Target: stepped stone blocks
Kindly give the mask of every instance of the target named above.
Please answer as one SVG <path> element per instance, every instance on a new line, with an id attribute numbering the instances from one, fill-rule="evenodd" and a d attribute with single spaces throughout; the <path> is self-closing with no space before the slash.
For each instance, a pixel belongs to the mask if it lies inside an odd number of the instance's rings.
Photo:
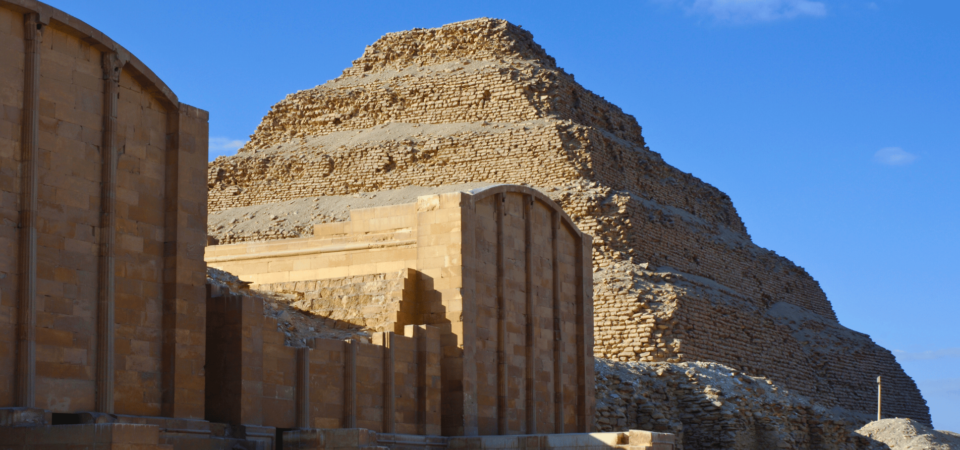
<path id="1" fill-rule="evenodd" d="M 929 411 L 917 388 L 890 354 L 866 336 L 843 328 L 819 284 L 802 268 L 769 250 L 755 246 L 727 194 L 670 165 L 647 147 L 636 119 L 581 86 L 535 43 L 530 33 L 502 20 L 478 19 L 427 30 L 421 29 L 388 34 L 372 45 L 341 76 L 316 87 L 291 94 L 272 107 L 246 145 L 236 156 L 217 158 L 208 169 L 209 209 L 213 215 L 254 206 L 267 213 L 292 200 L 333 196 L 366 195 L 412 186 L 436 186 L 473 182 L 521 184 L 534 187 L 558 203 L 584 233 L 595 236 L 590 253 L 596 280 L 593 354 L 618 361 L 659 362 L 714 361 L 755 376 L 767 376 L 825 406 L 845 408 L 855 413 L 875 413 L 872 384 L 878 374 L 895 382 L 886 411 L 929 424 Z M 302 223 L 295 229 L 280 223 L 254 233 L 228 223 L 208 232 L 232 243 L 309 235 Z M 489 428 L 494 402 L 492 395 L 478 399 L 478 424 Z M 821 328 L 833 330 L 830 349 L 819 349 L 811 338 Z M 800 321 L 783 318 L 777 311 L 797 307 L 817 318 Z M 314 219 L 320 235 L 339 226 L 321 211 Z M 475 282 L 483 283 L 483 262 L 496 257 L 487 245 L 475 256 L 480 268 Z M 482 334 L 478 336 L 478 364 L 491 371 Z M 479 304 L 492 298 L 494 285 L 478 284 Z M 490 388 L 489 372 L 475 381 Z M 478 332 L 484 329 L 486 318 L 478 314 Z M 504 336 L 510 337 L 517 324 L 510 324 Z M 491 237 L 478 234 L 478 239 L 491 243 Z"/>
<path id="2" fill-rule="evenodd" d="M 464 192 L 420 196 L 412 203 L 350 211 L 351 221 L 317 225 L 313 237 L 206 247 L 207 264 L 249 280 L 252 288 L 289 289 L 303 293 L 320 290 L 318 303 L 336 306 L 320 312 L 350 323 L 370 305 L 379 305 L 383 286 L 377 281 L 403 274 L 416 285 L 406 285 L 396 297 L 406 299 L 382 310 L 391 320 L 376 319 L 364 324 L 387 324 L 383 329 L 396 331 L 424 323 L 440 329 L 442 394 L 442 435 L 474 435 L 579 432 L 589 431 L 593 424 L 592 281 L 588 256 L 592 238 L 581 233 L 552 200 L 537 191 L 525 187 L 501 185 Z M 358 404 L 358 422 L 346 425 L 378 430 L 371 422 L 361 422 L 363 405 Z M 353 300 L 336 289 L 367 293 Z M 321 427 L 346 427 L 332 418 Z M 368 358 L 361 344 L 357 358 Z"/>

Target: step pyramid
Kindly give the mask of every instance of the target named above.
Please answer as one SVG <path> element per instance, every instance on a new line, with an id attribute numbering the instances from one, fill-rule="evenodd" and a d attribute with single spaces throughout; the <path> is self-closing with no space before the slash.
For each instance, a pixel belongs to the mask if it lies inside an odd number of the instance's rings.
<path id="1" fill-rule="evenodd" d="M 672 166 L 646 145 L 637 120 L 582 86 L 535 42 L 531 33 L 506 21 L 483 18 L 443 26 L 387 34 L 370 46 L 342 75 L 314 88 L 293 93 L 273 106 L 239 154 L 212 161 L 208 173 L 210 223 L 240 207 L 268 214 L 282 202 L 365 194 L 414 186 L 441 186 L 462 183 L 505 183 L 531 185 L 553 198 L 594 239 L 595 356 L 621 361 L 658 362 L 712 361 L 754 376 L 765 376 L 827 408 L 840 407 L 855 413 L 875 412 L 875 378 L 883 375 L 886 413 L 930 423 L 929 411 L 913 380 L 907 376 L 889 351 L 875 344 L 868 336 L 843 327 L 817 281 L 793 262 L 753 243 L 729 196 L 712 186 Z M 247 234 L 249 239 L 298 235 L 280 224 L 268 234 Z M 210 228 L 213 235 L 231 232 L 221 224 Z M 229 242 L 243 241 L 245 235 L 232 233 Z"/>

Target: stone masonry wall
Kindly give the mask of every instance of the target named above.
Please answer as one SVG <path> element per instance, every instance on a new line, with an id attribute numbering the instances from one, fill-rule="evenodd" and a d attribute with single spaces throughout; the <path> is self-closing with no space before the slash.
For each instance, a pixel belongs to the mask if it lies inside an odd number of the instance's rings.
<path id="1" fill-rule="evenodd" d="M 875 377 L 849 375 L 857 372 L 882 375 L 890 392 L 885 391 L 885 409 L 894 408 L 900 414 L 926 415 L 906 393 L 916 390 L 916 384 L 899 370 L 893 355 L 878 346 L 864 334 L 853 331 L 809 311 L 782 301 L 763 309 L 734 291 L 708 279 L 670 269 L 620 263 L 597 272 L 595 305 L 598 315 L 609 318 L 597 327 L 595 351 L 602 357 L 616 361 L 670 362 L 695 361 L 720 361 L 737 371 L 774 380 L 798 394 L 814 400 L 823 407 L 840 407 L 853 411 L 871 411 L 876 401 Z"/>
<path id="2" fill-rule="evenodd" d="M 202 416 L 203 352 L 203 247 L 207 197 L 203 188 L 207 148 L 207 112 L 183 104 L 140 60 L 97 30 L 59 10 L 31 0 L 0 1 L 0 275 L 0 407 L 20 406 L 42 408 L 61 413 L 88 411 L 185 418 Z"/>
<path id="3" fill-rule="evenodd" d="M 363 275 L 339 278 L 256 285 L 257 290 L 281 295 L 287 298 L 292 307 L 317 316 L 339 322 L 338 326 L 349 326 L 375 331 L 390 331 L 402 333 L 405 325 L 423 323 L 422 318 L 416 307 L 416 272 L 408 269 L 396 273 Z"/>
<path id="4" fill-rule="evenodd" d="M 589 236 L 583 236 L 551 200 L 541 193 L 523 186 L 484 186 L 475 190 L 405 197 L 408 203 L 349 210 L 350 221 L 318 224 L 313 237 L 209 246 L 205 254 L 209 264 L 252 282 L 255 288 L 287 296 L 294 307 L 308 308 L 316 304 L 316 311 L 343 323 L 391 329 L 389 316 L 398 311 L 392 330 L 408 324 L 428 324 L 440 328 L 443 350 L 443 435 L 492 435 L 585 430 L 592 415 L 592 317 Z M 383 268 L 399 264 L 417 287 L 403 286 L 402 302 L 391 302 L 390 287 Z"/>
<path id="5" fill-rule="evenodd" d="M 481 121 L 515 122 L 551 116 L 575 121 L 642 144 L 641 130 L 635 119 L 576 83 L 571 75 L 556 67 L 555 63 L 533 39 L 530 33 L 504 21 L 482 19 L 447 25 L 443 28 L 391 34 L 377 41 L 339 77 L 323 86 L 334 88 L 300 91 L 275 105 L 244 149 L 261 148 L 305 135 L 322 135 L 334 131 L 365 128 L 385 122 L 412 122 L 437 123 Z M 371 108 L 370 102 L 377 102 L 377 107 Z"/>
<path id="6" fill-rule="evenodd" d="M 207 342 L 210 347 L 206 363 L 209 373 L 206 384 L 206 419 L 234 425 L 286 428 L 363 428 L 377 432 L 419 434 L 440 434 L 440 331 L 433 327 L 411 325 L 403 328 L 403 333 L 384 332 L 375 334 L 373 343 L 317 338 L 310 341 L 306 347 L 286 346 L 284 334 L 277 329 L 277 320 L 264 316 L 262 297 L 245 292 L 237 292 L 221 284 L 208 284 Z"/>
<path id="7" fill-rule="evenodd" d="M 872 409 L 858 391 L 882 372 L 902 380 L 894 413 L 929 422 L 929 414 L 920 393 L 891 356 L 861 335 L 844 332 L 832 353 L 816 352 L 766 314 L 774 305 L 787 304 L 802 308 L 841 329 L 831 305 L 817 282 L 803 269 L 775 253 L 753 244 L 728 195 L 673 167 L 646 146 L 635 119 L 581 87 L 534 43 L 530 34 L 503 21 L 480 19 L 433 29 L 389 34 L 372 46 L 337 79 L 287 97 L 272 108 L 246 146 L 235 156 L 216 159 L 209 168 L 210 211 L 262 205 L 309 197 L 370 193 L 412 185 L 427 186 L 471 182 L 508 183 L 532 185 L 561 205 L 581 230 L 595 237 L 593 251 L 594 271 L 621 271 L 636 284 L 644 281 L 629 268 L 641 265 L 667 273 L 683 273 L 720 286 L 733 301 L 725 303 L 674 298 L 669 290 L 642 295 L 629 289 L 595 293 L 596 355 L 624 361 L 716 361 L 753 374 L 764 374 L 819 401 L 865 412 Z M 260 239 L 279 237 L 290 231 L 256 237 Z M 855 368 L 858 363 L 871 368 L 869 373 Z M 853 365 L 836 364 L 837 357 Z"/>
<path id="8" fill-rule="evenodd" d="M 451 132 L 441 127 L 426 125 L 413 127 L 394 124 L 357 133 L 341 148 L 326 150 L 341 143 L 341 135 L 286 144 L 253 157 L 220 158 L 210 166 L 210 211 L 317 196 L 392 189 L 410 185 L 428 186 L 476 181 L 495 183 L 525 183 L 539 186 L 561 204 L 585 231 L 598 237 L 598 259 L 626 258 L 672 266 L 713 279 L 761 299 L 776 298 L 794 303 L 829 317 L 836 317 L 818 284 L 803 270 L 784 258 L 752 244 L 748 237 L 730 229 L 742 226 L 725 195 L 664 164 L 657 154 L 642 149 L 595 145 L 588 137 L 597 133 L 584 133 L 583 142 L 575 139 L 564 144 L 563 135 L 578 133 L 558 131 L 562 124 L 546 124 L 539 122 L 516 124 L 474 125 L 449 136 L 432 134 Z M 601 177 L 606 182 L 585 193 L 579 179 L 590 174 L 588 160 L 615 161 L 625 169 Z M 624 190 L 624 179 L 637 181 L 630 190 Z M 624 156 L 606 158 L 607 153 L 618 153 Z M 551 186 L 563 187 L 555 196 Z M 685 182 L 660 182 L 680 178 Z M 576 151 L 564 150 L 574 144 Z"/>
<path id="9" fill-rule="evenodd" d="M 0 57 L 5 63 L 0 66 L 0 135 L 0 225 L 0 265 L 3 269 L 0 275 L 0 404 L 9 405 L 15 403 L 15 378 L 17 342 L 16 338 L 17 308 L 16 286 L 18 277 L 17 262 L 18 252 L 19 194 L 20 190 L 19 167 L 21 141 L 22 101 L 24 78 L 24 24 L 23 15 L 0 7 Z"/>

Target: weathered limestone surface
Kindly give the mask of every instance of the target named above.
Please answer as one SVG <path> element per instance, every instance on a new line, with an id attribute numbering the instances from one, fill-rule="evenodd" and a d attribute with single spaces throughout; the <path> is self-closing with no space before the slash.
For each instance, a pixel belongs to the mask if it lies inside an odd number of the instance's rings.
<path id="1" fill-rule="evenodd" d="M 659 362 L 710 361 L 721 363 L 751 375 L 767 377 L 826 406 L 862 412 L 875 411 L 873 381 L 878 374 L 892 382 L 888 413 L 929 423 L 929 412 L 917 388 L 889 353 L 863 335 L 843 328 L 818 283 L 804 270 L 783 257 L 753 244 L 728 195 L 667 163 L 646 146 L 635 119 L 582 87 L 534 42 L 530 33 L 501 20 L 479 19 L 431 29 L 388 34 L 368 48 L 340 77 L 317 87 L 292 94 L 272 107 L 246 146 L 236 156 L 219 158 L 208 167 L 209 207 L 212 214 L 232 209 L 322 196 L 360 194 L 414 185 L 427 186 L 472 182 L 527 184 L 535 187 L 559 203 L 583 232 L 594 236 L 596 356 L 622 361 Z M 210 234 L 230 235 L 230 242 L 288 236 L 299 232 L 276 225 L 282 233 L 245 236 L 226 227 Z M 320 215 L 314 223 L 330 220 Z"/>
<path id="2" fill-rule="evenodd" d="M 749 376 L 729 367 L 714 363 L 646 363 L 597 360 L 598 430 L 642 429 L 668 431 L 676 436 L 679 449 L 703 449 L 718 448 L 734 450 L 772 449 L 777 448 L 831 450 L 879 450 L 887 447 L 850 430 L 851 420 L 839 411 L 823 407 L 764 378 Z"/>
<path id="3" fill-rule="evenodd" d="M 293 306 L 348 325 L 399 332 L 413 325 L 433 325 L 439 329 L 443 352 L 443 432 L 444 436 L 587 432 L 593 425 L 592 284 L 590 250 L 592 239 L 579 231 L 556 203 L 538 191 L 522 186 L 496 185 L 463 192 L 421 195 L 408 203 L 350 210 L 350 221 L 317 224 L 312 237 L 208 246 L 205 257 L 209 265 L 249 281 L 252 288 L 289 296 Z M 382 283 L 390 277 L 398 283 Z"/>
<path id="4" fill-rule="evenodd" d="M 207 112 L 183 104 L 141 61 L 99 31 L 59 10 L 32 0 L 0 1 L 0 343 L 0 407 L 33 407 L 60 413 L 90 412 L 200 419 L 203 415 L 204 314 L 204 260 L 206 206 Z M 35 163 L 36 183 L 27 180 Z M 37 65 L 33 80 L 27 63 Z"/>
<path id="5" fill-rule="evenodd" d="M 212 421 L 237 425 L 251 425 L 284 428 L 363 428 L 377 432 L 429 435 L 440 435 L 441 357 L 440 333 L 436 327 L 411 325 L 404 327 L 400 333 L 386 332 L 374 333 L 373 343 L 316 338 L 300 348 L 286 345 L 283 333 L 278 330 L 276 320 L 264 316 L 262 299 L 245 291 L 236 292 L 222 285 L 212 284 L 208 286 L 208 345 L 212 355 L 207 364 L 206 417 Z"/>
<path id="6" fill-rule="evenodd" d="M 257 285 L 256 289 L 262 292 L 267 292 L 293 297 L 288 299 L 292 307 L 310 314 L 371 331 L 388 331 L 403 333 L 403 324 L 411 324 L 417 321 L 412 317 L 416 312 L 414 306 L 416 299 L 416 272 L 408 269 L 393 273 L 375 274 L 319 280 L 289 282 Z"/>

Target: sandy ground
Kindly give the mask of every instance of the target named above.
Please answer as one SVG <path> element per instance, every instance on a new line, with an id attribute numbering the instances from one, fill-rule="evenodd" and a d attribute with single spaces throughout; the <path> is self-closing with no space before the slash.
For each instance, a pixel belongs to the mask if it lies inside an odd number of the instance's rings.
<path id="1" fill-rule="evenodd" d="M 947 431 L 939 431 L 910 419 L 898 419 L 886 419 L 872 422 L 859 429 L 858 433 L 888 445 L 891 450 L 960 450 L 960 434 Z"/>

